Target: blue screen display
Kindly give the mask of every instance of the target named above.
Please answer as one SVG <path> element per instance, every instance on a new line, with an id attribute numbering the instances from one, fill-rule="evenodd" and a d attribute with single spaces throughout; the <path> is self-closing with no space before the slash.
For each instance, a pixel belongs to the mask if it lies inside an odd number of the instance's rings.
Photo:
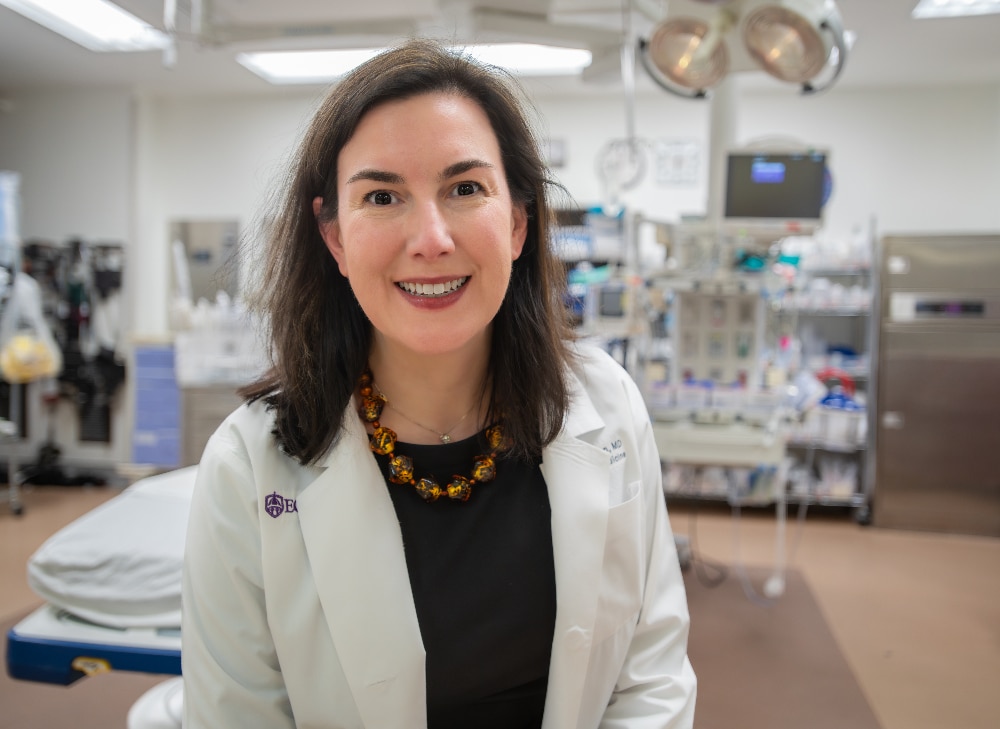
<path id="1" fill-rule="evenodd" d="M 762 160 L 754 160 L 751 165 L 751 178 L 752 182 L 760 184 L 779 184 L 785 181 L 785 164 L 781 162 L 773 162 Z"/>

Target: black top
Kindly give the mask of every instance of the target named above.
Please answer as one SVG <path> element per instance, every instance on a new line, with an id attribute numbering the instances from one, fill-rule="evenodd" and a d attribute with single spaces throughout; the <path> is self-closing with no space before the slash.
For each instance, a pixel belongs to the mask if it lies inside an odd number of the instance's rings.
<path id="1" fill-rule="evenodd" d="M 499 458 L 495 480 L 473 486 L 468 502 L 453 501 L 445 495 L 432 503 L 425 502 L 411 485 L 387 484 L 401 526 L 409 576 L 425 651 L 429 729 L 473 728 L 538 729 L 542 721 L 556 609 L 555 584 L 548 494 L 538 465 Z M 488 452 L 481 434 L 459 442 L 434 446 L 397 443 L 396 452 L 412 457 L 416 479 L 431 474 L 443 488 L 454 474 L 469 476 L 474 456 Z M 385 476 L 388 457 L 376 457 Z"/>

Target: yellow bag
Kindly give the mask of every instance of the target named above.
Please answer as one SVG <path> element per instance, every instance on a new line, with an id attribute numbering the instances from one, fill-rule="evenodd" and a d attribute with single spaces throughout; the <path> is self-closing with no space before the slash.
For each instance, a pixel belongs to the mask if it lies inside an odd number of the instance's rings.
<path id="1" fill-rule="evenodd" d="M 36 281 L 27 274 L 17 273 L 11 293 L 0 315 L 0 373 L 8 383 L 19 384 L 57 375 L 62 370 L 62 354 L 42 313 L 40 289 Z"/>
<path id="2" fill-rule="evenodd" d="M 22 383 L 57 374 L 56 358 L 50 348 L 40 339 L 30 333 L 18 333 L 12 337 L 0 352 L 0 370 L 5 380 L 11 383 Z"/>

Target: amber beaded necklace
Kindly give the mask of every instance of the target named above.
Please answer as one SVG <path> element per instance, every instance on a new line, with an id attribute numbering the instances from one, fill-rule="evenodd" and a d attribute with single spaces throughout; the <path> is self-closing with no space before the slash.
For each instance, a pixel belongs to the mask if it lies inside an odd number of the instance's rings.
<path id="1" fill-rule="evenodd" d="M 501 426 L 497 424 L 486 429 L 485 434 L 490 450 L 489 455 L 477 455 L 473 460 L 472 468 L 469 476 L 454 475 L 444 488 L 429 476 L 416 479 L 412 458 L 395 452 L 397 436 L 393 430 L 380 424 L 379 419 L 387 401 L 374 385 L 370 370 L 366 369 L 359 379 L 362 418 L 373 426 L 373 433 L 369 436 L 370 448 L 375 454 L 389 456 L 389 481 L 396 484 L 410 484 L 426 502 L 433 502 L 443 495 L 455 500 L 464 502 L 470 498 L 473 485 L 489 482 L 496 478 L 496 456 L 510 447 L 505 440 Z"/>

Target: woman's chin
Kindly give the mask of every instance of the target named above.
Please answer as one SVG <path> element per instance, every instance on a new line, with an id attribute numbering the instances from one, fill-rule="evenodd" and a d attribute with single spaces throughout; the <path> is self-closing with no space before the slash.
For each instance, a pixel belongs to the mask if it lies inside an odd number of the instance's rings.
<path id="1" fill-rule="evenodd" d="M 488 351 L 490 344 L 489 328 L 483 329 L 474 329 L 467 332 L 456 326 L 448 326 L 400 333 L 398 337 L 387 336 L 383 334 L 382 338 L 387 348 L 405 355 L 423 357 L 438 357 L 449 356 L 460 357 L 466 354 L 476 354 Z"/>

